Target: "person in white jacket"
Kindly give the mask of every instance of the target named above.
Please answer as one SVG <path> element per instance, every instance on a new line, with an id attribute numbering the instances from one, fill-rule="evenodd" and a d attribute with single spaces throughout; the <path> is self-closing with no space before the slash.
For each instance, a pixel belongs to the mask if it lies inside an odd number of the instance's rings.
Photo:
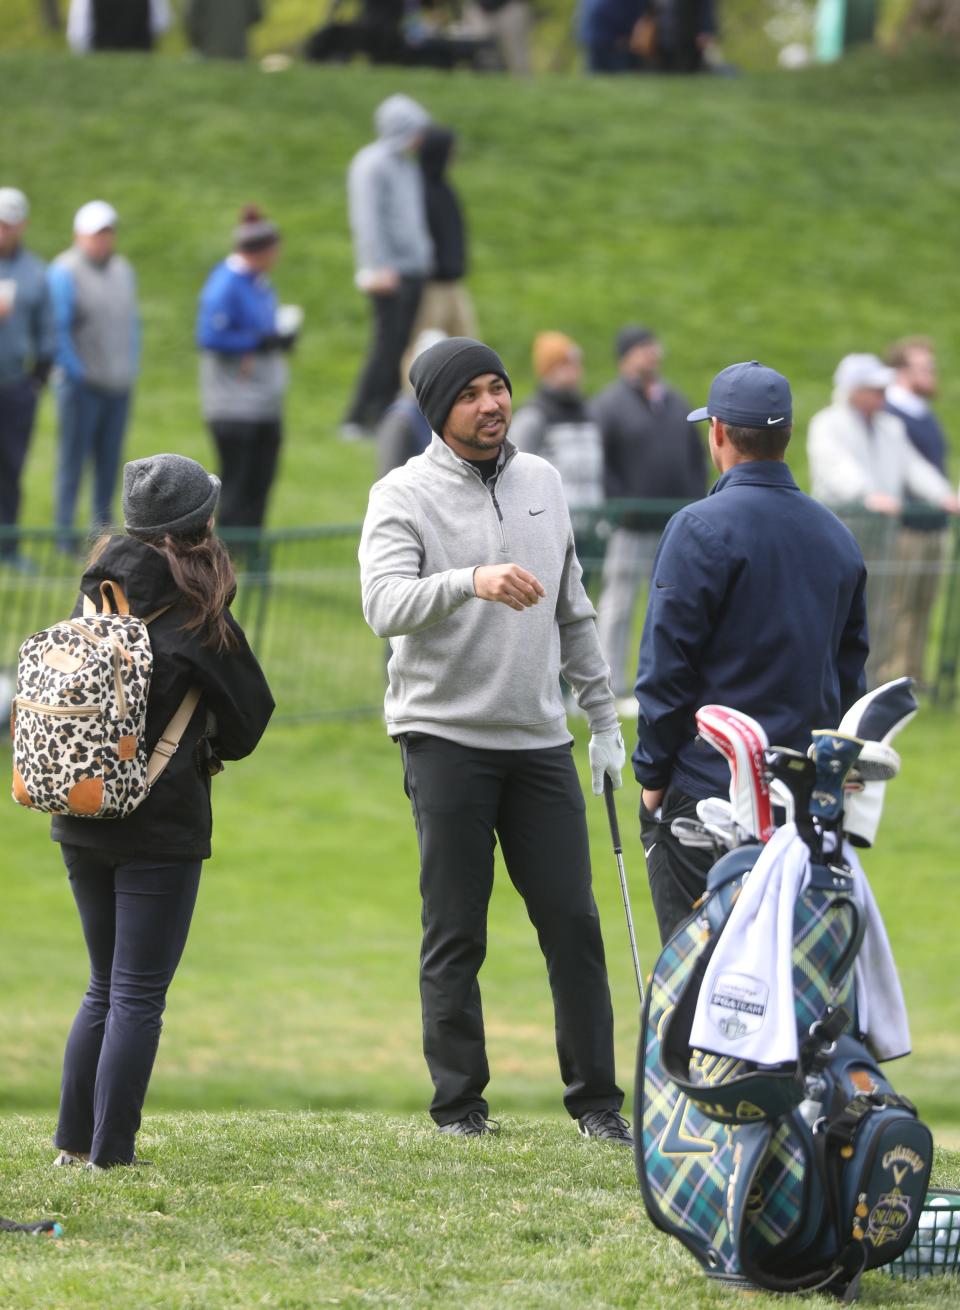
<path id="1" fill-rule="evenodd" d="M 897 625 L 897 586 L 900 516 L 906 495 L 952 513 L 960 512 L 960 503 L 947 479 L 913 447 L 902 420 L 884 409 L 886 388 L 894 374 L 873 354 L 851 354 L 841 359 L 834 376 L 833 404 L 814 415 L 808 428 L 808 456 L 813 496 L 840 513 L 849 512 L 868 565 L 868 623 L 871 653 L 867 671 L 872 686 L 900 675 L 904 670 L 892 668 L 893 635 Z"/>

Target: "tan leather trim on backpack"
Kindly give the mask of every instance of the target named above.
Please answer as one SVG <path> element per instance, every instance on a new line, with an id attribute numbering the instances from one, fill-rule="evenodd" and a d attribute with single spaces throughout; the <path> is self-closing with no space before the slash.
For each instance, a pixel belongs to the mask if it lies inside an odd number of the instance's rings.
<path id="1" fill-rule="evenodd" d="M 101 778 L 86 778 L 75 784 L 68 793 L 68 803 L 71 813 L 79 815 L 90 816 L 97 814 L 103 806 L 103 800 L 104 784 Z"/>
<path id="2" fill-rule="evenodd" d="M 23 779 L 19 771 L 14 767 L 13 776 L 12 795 L 14 800 L 21 805 L 27 807 L 33 807 L 33 801 L 28 792 Z"/>

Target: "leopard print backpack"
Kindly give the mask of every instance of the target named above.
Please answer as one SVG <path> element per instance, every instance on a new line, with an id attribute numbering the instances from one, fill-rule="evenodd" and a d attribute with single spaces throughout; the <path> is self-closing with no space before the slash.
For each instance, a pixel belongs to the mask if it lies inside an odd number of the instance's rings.
<path id="1" fill-rule="evenodd" d="M 106 579 L 100 586 L 101 610 L 85 595 L 83 616 L 64 620 L 27 638 L 20 649 L 16 696 L 12 708 L 13 766 L 13 799 L 20 804 L 44 813 L 107 819 L 124 818 L 141 804 L 173 755 L 200 699 L 200 689 L 190 688 L 148 759 L 145 747 L 145 720 L 154 660 L 147 625 L 170 606 L 142 618 L 132 615 L 121 586 Z"/>

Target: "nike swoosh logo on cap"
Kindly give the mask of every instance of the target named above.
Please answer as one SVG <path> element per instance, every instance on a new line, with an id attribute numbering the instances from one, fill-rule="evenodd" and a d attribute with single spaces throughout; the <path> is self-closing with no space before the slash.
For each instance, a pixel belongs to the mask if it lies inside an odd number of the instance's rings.
<path id="1" fill-rule="evenodd" d="M 537 510 L 528 509 L 528 514 L 531 516 L 536 516 L 545 512 L 545 508 Z"/>
<path id="2" fill-rule="evenodd" d="M 779 418 L 774 419 L 768 418 L 766 421 L 767 425 L 773 425 L 781 423 L 784 421 L 784 415 Z"/>

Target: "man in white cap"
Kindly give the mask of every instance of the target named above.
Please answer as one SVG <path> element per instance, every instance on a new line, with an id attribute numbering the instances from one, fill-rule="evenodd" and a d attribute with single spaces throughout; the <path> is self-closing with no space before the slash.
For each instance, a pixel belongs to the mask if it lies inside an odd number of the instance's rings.
<path id="1" fill-rule="evenodd" d="M 53 321 L 44 262 L 24 248 L 22 239 L 29 219 L 29 205 L 25 195 L 13 187 L 0 187 L 0 563 L 15 567 L 28 567 L 27 561 L 19 555 L 16 536 L 10 531 L 17 522 L 20 503 L 20 480 L 32 432 L 37 400 L 51 368 L 54 349 Z"/>
<path id="2" fill-rule="evenodd" d="M 94 199 L 81 207 L 74 218 L 74 245 L 55 259 L 48 273 L 57 332 L 56 379 L 59 419 L 59 446 L 55 493 L 55 519 L 60 549 L 71 550 L 74 544 L 73 522 L 81 477 L 88 459 L 93 462 L 93 526 L 109 525 L 133 385 L 139 368 L 140 330 L 134 273 L 127 259 L 115 252 L 117 213 L 107 202 Z"/>
<path id="3" fill-rule="evenodd" d="M 858 353 L 845 356 L 835 370 L 833 403 L 813 416 L 808 431 L 808 456 L 813 496 L 838 511 L 848 509 L 867 561 L 870 578 L 867 597 L 870 640 L 869 680 L 873 687 L 907 672 L 894 666 L 893 638 L 897 627 L 897 596 L 904 590 L 897 586 L 897 570 L 889 564 L 898 557 L 901 513 L 906 496 L 954 514 L 960 510 L 960 504 L 945 476 L 923 457 L 909 439 L 903 420 L 885 410 L 887 388 L 895 374 L 874 354 Z"/>

